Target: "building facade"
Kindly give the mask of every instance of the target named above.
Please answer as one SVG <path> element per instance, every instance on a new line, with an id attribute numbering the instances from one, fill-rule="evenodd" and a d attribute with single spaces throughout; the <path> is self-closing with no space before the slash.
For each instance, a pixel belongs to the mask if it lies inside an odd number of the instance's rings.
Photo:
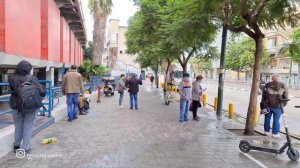
<path id="1" fill-rule="evenodd" d="M 109 22 L 109 26 L 107 32 L 107 36 L 106 51 L 103 62 L 106 63 L 108 69 L 110 69 L 112 73 L 112 76 L 117 76 L 121 74 L 128 74 L 133 73 L 140 74 L 140 68 L 139 64 L 135 61 L 136 59 L 136 55 L 128 54 L 127 51 L 126 42 L 126 38 L 125 36 L 128 29 L 128 27 L 119 25 L 119 20 L 115 19 L 111 19 Z"/>
<path id="2" fill-rule="evenodd" d="M 273 73 L 277 73 L 281 75 L 283 81 L 287 86 L 291 87 L 295 87 L 299 85 L 298 76 L 298 67 L 297 63 L 292 62 L 291 58 L 286 56 L 283 51 L 283 47 L 292 41 L 291 38 L 293 31 L 297 26 L 297 22 L 293 22 L 288 24 L 283 28 L 263 30 L 265 31 L 263 31 L 265 35 L 264 41 L 264 45 L 267 49 L 267 50 L 270 55 L 270 61 L 269 65 L 262 67 L 261 72 L 261 78 L 266 81 L 270 81 L 271 80 L 271 76 Z"/>
<path id="3" fill-rule="evenodd" d="M 61 81 L 63 71 L 71 65 L 79 65 L 82 63 L 83 59 L 84 50 L 86 42 L 86 33 L 84 23 L 84 19 L 82 13 L 80 0 L 0 0 L 0 61 L 0 82 L 7 82 L 7 76 L 14 71 L 15 68 L 19 61 L 26 60 L 30 62 L 34 67 L 33 73 L 41 80 L 45 79 L 54 81 L 53 83 Z"/>

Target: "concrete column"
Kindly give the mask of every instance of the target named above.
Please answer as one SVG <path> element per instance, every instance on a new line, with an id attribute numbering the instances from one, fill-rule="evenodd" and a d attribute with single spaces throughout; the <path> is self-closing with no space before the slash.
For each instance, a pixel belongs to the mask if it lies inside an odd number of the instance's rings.
<path id="1" fill-rule="evenodd" d="M 49 71 L 46 71 L 46 80 L 51 80 L 52 82 L 52 87 L 54 84 L 54 68 L 49 68 Z"/>

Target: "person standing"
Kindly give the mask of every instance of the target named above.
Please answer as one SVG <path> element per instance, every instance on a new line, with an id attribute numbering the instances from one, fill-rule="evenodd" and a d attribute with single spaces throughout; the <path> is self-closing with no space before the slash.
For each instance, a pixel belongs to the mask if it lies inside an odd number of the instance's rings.
<path id="1" fill-rule="evenodd" d="M 179 87 L 180 101 L 180 115 L 179 120 L 181 123 L 188 122 L 188 113 L 190 104 L 191 94 L 192 85 L 189 79 L 190 75 L 187 73 L 185 73 L 181 82 L 180 83 Z"/>
<path id="2" fill-rule="evenodd" d="M 203 78 L 202 75 L 198 75 L 196 78 L 196 79 L 192 84 L 192 106 L 193 116 L 193 120 L 198 121 L 199 121 L 199 117 L 197 116 L 197 112 L 199 107 L 202 107 L 200 100 L 201 101 L 202 94 L 203 96 L 203 91 L 202 87 L 200 83 L 201 83 Z"/>
<path id="3" fill-rule="evenodd" d="M 125 82 L 126 78 L 125 80 L 125 75 L 123 74 L 121 74 L 120 79 L 118 82 L 117 89 L 118 93 L 120 94 L 119 99 L 119 106 L 120 108 L 124 108 L 122 105 L 122 103 L 124 95 L 124 90 L 126 90 Z"/>
<path id="4" fill-rule="evenodd" d="M 39 102 L 38 103 L 42 104 L 42 97 L 46 96 L 46 91 L 44 87 L 39 83 L 38 79 L 30 74 L 32 69 L 32 65 L 26 61 L 22 61 L 18 63 L 15 73 L 9 77 L 9 83 L 11 91 L 10 106 L 13 110 L 13 118 L 15 126 L 14 139 L 14 150 L 23 149 L 25 153 L 29 153 L 31 149 L 30 147 L 30 143 L 32 135 L 35 120 L 37 113 L 38 108 L 32 108 L 28 109 L 24 108 L 24 104 L 26 104 L 26 99 L 22 99 L 19 92 L 26 88 L 29 89 L 31 83 L 33 87 L 33 90 L 37 91 L 33 97 L 37 97 Z M 24 83 L 27 83 L 27 87 L 23 86 Z M 30 90 L 25 90 L 26 93 Z"/>
<path id="5" fill-rule="evenodd" d="M 84 94 L 84 92 L 83 79 L 81 74 L 77 72 L 77 67 L 76 65 L 72 65 L 70 70 L 69 71 L 64 77 L 62 83 L 62 93 L 67 96 L 67 100 L 68 116 L 68 121 L 71 122 L 75 119 L 77 119 L 77 114 L 79 101 L 79 97 L 80 93 Z M 85 115 L 88 113 L 84 112 L 80 112 L 81 115 Z"/>
<path id="6" fill-rule="evenodd" d="M 272 136 L 275 138 L 280 138 L 279 131 L 280 131 L 280 127 L 281 107 L 287 106 L 287 102 L 283 103 L 280 102 L 281 99 L 288 99 L 288 90 L 285 84 L 281 82 L 280 81 L 280 75 L 278 74 L 273 74 L 272 77 L 272 81 L 266 84 L 263 93 L 261 103 L 261 109 L 262 111 L 266 111 L 265 115 L 264 128 L 265 134 L 266 136 L 270 135 L 270 123 L 272 115 L 273 115 L 273 119 Z"/>
<path id="7" fill-rule="evenodd" d="M 135 109 L 138 109 L 138 99 L 139 85 L 142 85 L 142 81 L 139 79 L 137 79 L 137 75 L 135 74 L 133 74 L 131 78 L 127 81 L 128 89 L 129 87 L 128 91 L 130 95 L 130 109 L 133 109 L 133 106 L 135 106 Z"/>

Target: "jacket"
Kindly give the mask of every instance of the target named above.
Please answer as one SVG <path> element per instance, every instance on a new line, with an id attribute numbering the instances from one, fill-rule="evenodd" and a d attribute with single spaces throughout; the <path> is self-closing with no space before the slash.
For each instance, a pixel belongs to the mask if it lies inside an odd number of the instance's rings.
<path id="1" fill-rule="evenodd" d="M 263 109 L 267 107 L 276 108 L 280 108 L 280 99 L 288 99 L 288 90 L 285 84 L 280 82 L 276 82 L 272 81 L 272 82 L 267 83 L 263 91 L 261 103 L 261 109 Z M 282 106 L 283 107 L 287 105 L 287 102 L 281 104 Z"/>
<path id="2" fill-rule="evenodd" d="M 203 94 L 202 89 L 202 88 L 199 82 L 198 81 L 194 81 L 192 84 L 192 100 L 196 101 L 200 101 L 200 96 L 202 96 L 202 92 Z"/>
<path id="3" fill-rule="evenodd" d="M 133 77 L 127 81 L 126 84 L 127 84 L 129 89 L 128 90 L 129 93 L 134 94 L 138 93 L 139 91 L 139 85 L 142 85 L 142 81 L 141 80 L 136 78 L 137 77 Z"/>
<path id="4" fill-rule="evenodd" d="M 191 98 L 191 94 L 192 84 L 189 80 L 188 78 L 183 78 L 182 82 L 180 82 L 179 89 L 180 99 L 183 100 L 188 100 L 188 102 Z"/>
<path id="5" fill-rule="evenodd" d="M 19 86 L 27 80 L 29 75 L 25 76 L 21 76 L 13 74 L 14 75 L 9 76 L 8 83 L 9 81 L 11 91 L 10 104 L 11 108 L 13 109 L 17 109 L 17 108 L 18 90 Z M 36 86 L 38 90 L 41 97 L 45 97 L 46 95 L 46 91 L 43 85 L 40 84 L 38 80 L 35 76 L 31 76 L 32 80 L 32 81 Z"/>
<path id="6" fill-rule="evenodd" d="M 62 92 L 63 94 L 76 93 L 82 93 L 83 95 L 84 91 L 83 80 L 82 75 L 75 70 L 70 70 L 64 77 L 62 83 Z"/>
<path id="7" fill-rule="evenodd" d="M 121 78 L 118 82 L 117 91 L 120 92 L 124 92 L 125 89 L 126 91 L 125 83 L 126 82 L 122 79 Z"/>

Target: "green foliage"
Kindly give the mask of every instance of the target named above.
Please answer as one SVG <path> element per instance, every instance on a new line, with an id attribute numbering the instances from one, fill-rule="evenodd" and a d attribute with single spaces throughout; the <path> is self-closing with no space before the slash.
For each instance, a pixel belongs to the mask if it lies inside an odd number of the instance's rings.
<path id="1" fill-rule="evenodd" d="M 292 42 L 290 43 L 285 44 L 281 51 L 282 52 L 283 52 L 285 56 L 287 56 L 291 57 L 294 62 L 300 63 L 300 46 L 299 48 L 300 40 L 300 27 L 299 27 L 295 29 L 294 30 L 291 37 L 292 37 Z M 300 70 L 299 71 L 300 73 Z"/>
<path id="2" fill-rule="evenodd" d="M 93 42 L 91 41 L 88 42 L 88 47 L 85 49 L 84 54 L 85 57 L 84 58 L 85 60 L 89 60 L 92 59 L 93 53 Z"/>
<path id="3" fill-rule="evenodd" d="M 97 12 L 101 15 L 106 15 L 111 13 L 113 4 L 112 1 L 113 0 L 89 0 L 89 8 L 93 14 L 93 12 Z M 98 6 L 95 6 L 96 5 Z"/>
<path id="4" fill-rule="evenodd" d="M 248 37 L 238 37 L 232 36 L 229 41 L 228 44 L 226 56 L 226 68 L 238 72 L 250 70 L 253 66 L 255 62 L 255 59 L 254 54 L 256 49 L 255 46 L 255 41 L 252 39 Z M 262 65 L 265 65 L 269 63 L 269 55 L 266 49 L 264 47 L 262 55 Z"/>
<path id="5" fill-rule="evenodd" d="M 85 60 L 81 66 L 79 67 L 79 71 L 85 79 L 85 80 L 89 81 L 89 78 L 92 76 L 100 76 L 104 75 L 108 72 L 107 69 L 103 66 L 95 66 L 91 60 L 90 59 L 86 59 L 88 60 Z"/>

